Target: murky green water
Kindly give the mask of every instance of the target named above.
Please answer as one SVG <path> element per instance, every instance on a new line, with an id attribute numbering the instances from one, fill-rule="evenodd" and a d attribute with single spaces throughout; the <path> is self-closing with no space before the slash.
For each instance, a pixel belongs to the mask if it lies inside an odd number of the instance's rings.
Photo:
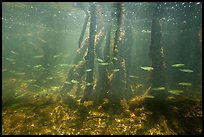
<path id="1" fill-rule="evenodd" d="M 84 2 L 80 3 L 68 2 L 2 2 L 2 134 L 23 134 L 36 135 L 43 134 L 68 135 L 72 134 L 87 135 L 167 135 L 189 135 L 202 134 L 202 10 L 202 2 L 172 2 L 150 3 L 146 2 L 98 3 Z"/>

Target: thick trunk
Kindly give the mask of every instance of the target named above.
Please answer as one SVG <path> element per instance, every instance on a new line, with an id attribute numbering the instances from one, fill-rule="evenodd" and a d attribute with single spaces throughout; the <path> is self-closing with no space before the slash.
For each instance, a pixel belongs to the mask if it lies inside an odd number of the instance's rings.
<path id="1" fill-rule="evenodd" d="M 84 95 L 81 101 L 82 102 L 88 100 L 89 97 L 93 90 L 93 78 L 94 62 L 94 47 L 95 35 L 96 19 L 95 6 L 93 3 L 91 6 L 90 15 L 91 13 L 90 24 L 89 41 L 88 51 L 86 59 L 87 63 L 86 65 L 86 69 L 90 69 L 92 70 L 87 72 L 86 81 L 87 84 L 86 87 L 84 91 Z M 90 84 L 87 83 L 92 83 Z"/>
<path id="2" fill-rule="evenodd" d="M 124 59 L 122 57 L 121 52 L 120 50 L 122 45 L 121 41 L 120 37 L 121 38 L 122 20 L 122 3 L 117 3 L 117 29 L 115 34 L 114 43 L 113 52 L 113 56 L 115 59 L 113 60 L 114 66 L 114 72 L 112 82 L 112 86 L 111 84 L 109 95 L 110 93 L 110 102 L 113 104 L 118 104 L 120 103 L 120 99 L 124 96 L 124 87 L 126 87 L 125 76 Z"/>
<path id="3" fill-rule="evenodd" d="M 131 65 L 132 53 L 131 55 L 132 51 L 133 38 L 132 35 L 132 29 L 129 27 L 126 27 L 125 32 L 125 40 L 124 45 L 122 51 L 123 49 L 123 54 L 125 61 L 126 77 L 126 83 L 127 81 L 126 85 L 125 98 L 128 99 L 132 96 L 132 94 L 129 81 L 130 70 L 132 66 Z M 129 25 L 128 21 L 126 25 L 128 25 L 129 26 L 130 24 Z"/>
<path id="4" fill-rule="evenodd" d="M 87 12 L 85 10 L 86 16 L 83 26 L 82 30 L 79 41 L 79 49 L 81 46 L 81 44 L 83 40 L 85 32 L 87 27 L 89 16 Z"/>
<path id="5" fill-rule="evenodd" d="M 164 63 L 164 55 L 162 46 L 161 41 L 161 35 L 162 37 L 161 31 L 161 27 L 159 21 L 159 14 L 156 7 L 156 10 L 152 22 L 151 38 L 151 42 L 149 54 L 152 60 L 152 67 L 154 68 L 151 74 L 151 78 L 150 81 L 151 85 L 151 89 L 149 90 L 149 94 L 155 97 L 153 98 L 147 98 L 146 101 L 147 107 L 152 110 L 162 112 L 165 116 L 167 111 L 168 113 L 168 105 L 167 105 L 165 100 L 168 94 L 167 93 L 166 89 L 162 90 L 152 90 L 152 88 L 166 87 L 165 86 L 165 82 Z"/>
<path id="6" fill-rule="evenodd" d="M 152 28 L 151 43 L 150 50 L 149 54 L 152 60 L 152 67 L 155 69 L 152 71 L 151 78 L 151 82 L 152 88 L 165 87 L 165 82 L 164 65 L 164 56 L 163 49 L 161 43 L 161 27 L 159 23 L 159 19 L 153 19 L 152 24 Z M 155 91 L 151 90 L 150 94 L 154 96 L 155 96 L 156 99 L 162 99 L 162 101 L 165 97 L 166 92 L 162 91 L 164 90 L 159 91 Z"/>
<path id="7" fill-rule="evenodd" d="M 96 84 L 96 92 L 97 96 L 96 100 L 97 102 L 101 102 L 104 97 L 105 99 L 106 95 L 106 94 L 109 88 L 108 85 L 109 81 L 108 80 L 108 75 L 106 67 L 107 66 L 99 65 L 98 66 L 99 77 Z M 104 51 L 102 56 L 102 54 L 99 56 L 98 57 L 106 62 L 108 61 L 108 58 L 106 57 L 110 56 L 110 46 L 111 30 L 111 25 L 109 22 L 108 24 L 106 36 L 106 43 L 104 47 Z"/>

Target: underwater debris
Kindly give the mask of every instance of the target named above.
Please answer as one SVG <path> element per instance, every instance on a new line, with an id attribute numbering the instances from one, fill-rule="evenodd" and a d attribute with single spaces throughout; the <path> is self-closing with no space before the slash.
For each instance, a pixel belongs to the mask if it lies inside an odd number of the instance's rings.
<path id="1" fill-rule="evenodd" d="M 168 92 L 173 94 L 176 95 L 181 95 L 179 94 L 184 92 L 183 91 L 178 89 L 174 89 L 176 90 L 169 90 Z"/>
<path id="2" fill-rule="evenodd" d="M 157 91 L 164 90 L 165 90 L 165 87 L 158 87 L 157 88 L 153 88 L 151 89 Z"/>
<path id="3" fill-rule="evenodd" d="M 170 66 L 174 67 L 181 67 L 185 65 L 183 64 L 174 64 Z"/>
<path id="4" fill-rule="evenodd" d="M 179 71 L 189 73 L 195 72 L 193 70 L 187 69 L 179 69 Z"/>
<path id="5" fill-rule="evenodd" d="M 192 86 L 192 83 L 185 82 L 181 82 L 179 83 L 178 84 L 178 85 L 185 86 Z"/>
<path id="6" fill-rule="evenodd" d="M 152 67 L 139 67 L 143 70 L 150 71 L 154 70 L 154 68 Z"/>

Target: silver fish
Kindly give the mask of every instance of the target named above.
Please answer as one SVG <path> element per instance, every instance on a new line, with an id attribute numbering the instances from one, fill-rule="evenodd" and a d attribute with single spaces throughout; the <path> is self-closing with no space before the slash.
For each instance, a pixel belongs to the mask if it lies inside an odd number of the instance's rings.
<path id="1" fill-rule="evenodd" d="M 86 72 L 88 72 L 92 71 L 92 69 L 86 69 Z"/>
<path id="2" fill-rule="evenodd" d="M 72 83 L 74 84 L 78 84 L 79 82 L 75 80 L 71 80 Z"/>
<path id="3" fill-rule="evenodd" d="M 139 67 L 142 69 L 147 71 L 151 71 L 155 68 L 151 67 Z"/>
<path id="4" fill-rule="evenodd" d="M 158 87 L 157 88 L 153 88 L 151 89 L 157 91 L 164 90 L 165 90 L 165 87 Z"/>
<path id="5" fill-rule="evenodd" d="M 43 58 L 45 56 L 41 55 L 37 55 L 39 56 L 33 56 L 33 58 Z"/>
<path id="6" fill-rule="evenodd" d="M 104 63 L 106 62 L 102 63 L 99 63 L 99 65 L 106 66 L 110 64 L 108 63 Z"/>
<path id="7" fill-rule="evenodd" d="M 101 63 L 105 62 L 102 60 L 103 59 L 97 58 L 97 61 Z"/>
<path id="8" fill-rule="evenodd" d="M 112 71 L 117 72 L 121 69 L 115 69 Z"/>
<path id="9" fill-rule="evenodd" d="M 10 51 L 12 54 L 19 55 L 19 53 L 12 51 Z"/>
<path id="10" fill-rule="evenodd" d="M 188 69 L 179 69 L 179 71 L 187 73 L 191 73 L 195 71 Z"/>
<path id="11" fill-rule="evenodd" d="M 179 94 L 184 92 L 181 90 L 176 89 L 174 90 L 170 90 L 167 92 L 171 93 L 175 95 L 181 95 Z"/>
<path id="12" fill-rule="evenodd" d="M 32 68 L 39 68 L 43 66 L 41 65 L 37 65 Z"/>
<path id="13" fill-rule="evenodd" d="M 178 85 L 185 86 L 192 86 L 192 83 L 185 82 L 181 82 L 179 83 L 178 84 Z"/>
<path id="14" fill-rule="evenodd" d="M 183 64 L 174 64 L 170 66 L 174 67 L 181 67 L 185 65 Z"/>

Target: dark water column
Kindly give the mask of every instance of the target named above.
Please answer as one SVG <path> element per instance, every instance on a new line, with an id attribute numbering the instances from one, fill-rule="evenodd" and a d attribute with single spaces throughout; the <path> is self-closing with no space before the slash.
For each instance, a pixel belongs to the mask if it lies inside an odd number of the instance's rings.
<path id="1" fill-rule="evenodd" d="M 93 78 L 94 62 L 94 45 L 95 35 L 96 21 L 96 17 L 95 6 L 93 3 L 90 8 L 90 15 L 91 13 L 90 22 L 90 26 L 89 39 L 89 43 L 87 57 L 87 63 L 86 65 L 87 69 L 91 69 L 92 71 L 87 72 L 86 81 L 86 83 L 93 83 Z M 81 101 L 82 102 L 88 100 L 89 97 L 93 90 L 93 84 L 87 84 L 85 89 L 84 91 L 84 95 Z"/>

